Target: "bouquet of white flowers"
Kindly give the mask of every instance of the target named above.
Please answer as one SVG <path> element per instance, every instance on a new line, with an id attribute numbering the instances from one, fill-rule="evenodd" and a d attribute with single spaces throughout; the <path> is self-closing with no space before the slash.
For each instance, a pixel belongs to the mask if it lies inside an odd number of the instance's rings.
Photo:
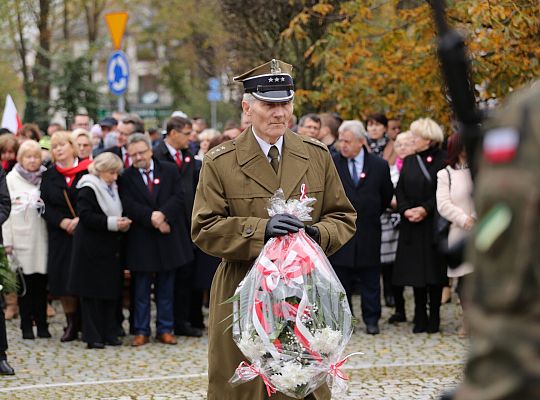
<path id="1" fill-rule="evenodd" d="M 268 241 L 248 274 L 238 287 L 235 294 L 230 300 L 233 304 L 233 338 L 244 355 L 250 360 L 251 364 L 244 362 L 240 364 L 230 382 L 235 385 L 259 377 L 263 379 L 269 396 L 278 391 L 295 398 L 303 398 L 326 382 L 331 386 L 342 386 L 347 378 L 339 369 L 345 360 L 339 359 L 352 333 L 352 316 L 344 289 L 321 248 L 302 229 L 297 233 L 274 238 Z M 278 190 L 270 200 L 269 216 L 284 213 L 292 214 L 304 222 L 310 220 L 311 205 L 316 200 L 304 197 L 299 200 L 284 201 L 282 190 Z"/>

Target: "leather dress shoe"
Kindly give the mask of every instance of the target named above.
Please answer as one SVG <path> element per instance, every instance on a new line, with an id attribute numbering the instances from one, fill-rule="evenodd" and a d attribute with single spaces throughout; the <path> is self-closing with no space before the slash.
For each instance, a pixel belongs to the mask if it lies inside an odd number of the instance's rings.
<path id="1" fill-rule="evenodd" d="M 391 323 L 395 323 L 406 322 L 406 317 L 404 313 L 399 312 L 395 312 L 389 319 L 388 322 Z"/>
<path id="2" fill-rule="evenodd" d="M 104 343 L 98 342 L 90 342 L 87 344 L 87 348 L 90 349 L 104 349 L 105 347 Z"/>
<path id="3" fill-rule="evenodd" d="M 375 335 L 380 333 L 380 331 L 378 325 L 366 325 L 366 333 L 371 335 Z"/>
<path id="4" fill-rule="evenodd" d="M 40 338 L 50 338 L 52 337 L 48 329 L 48 327 L 44 327 L 42 328 L 38 327 L 37 330 L 37 336 Z"/>
<path id="5" fill-rule="evenodd" d="M 148 336 L 140 335 L 135 335 L 131 342 L 131 346 L 136 347 L 144 345 L 148 343 L 149 342 L 149 338 Z"/>
<path id="6" fill-rule="evenodd" d="M 123 341 L 118 338 L 112 338 L 110 339 L 106 339 L 105 342 L 106 345 L 114 346 L 118 346 L 122 345 Z"/>
<path id="7" fill-rule="evenodd" d="M 175 328 L 175 334 L 179 336 L 196 337 L 202 337 L 202 330 L 194 327 L 188 323 L 183 323 L 185 324 L 181 324 Z"/>
<path id="8" fill-rule="evenodd" d="M 15 375 L 15 371 L 14 370 L 9 364 L 7 361 L 8 360 L 0 360 L 0 375 Z"/>
<path id="9" fill-rule="evenodd" d="M 30 329 L 23 329 L 22 332 L 22 337 L 23 339 L 27 339 L 31 340 L 35 339 L 35 336 L 32 328 L 28 328 Z"/>
<path id="10" fill-rule="evenodd" d="M 177 344 L 177 341 L 173 334 L 169 333 L 164 333 L 157 336 L 158 341 L 164 344 L 174 345 Z"/>

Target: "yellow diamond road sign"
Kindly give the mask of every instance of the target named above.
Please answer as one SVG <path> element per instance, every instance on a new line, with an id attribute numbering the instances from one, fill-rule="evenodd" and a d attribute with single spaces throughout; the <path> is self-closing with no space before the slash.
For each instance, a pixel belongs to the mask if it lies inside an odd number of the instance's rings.
<path id="1" fill-rule="evenodd" d="M 110 33 L 112 38 L 113 45 L 115 50 L 119 50 L 121 45 L 122 39 L 125 32 L 126 25 L 128 18 L 128 12 L 115 12 L 113 13 L 109 13 L 105 15 L 105 19 Z"/>

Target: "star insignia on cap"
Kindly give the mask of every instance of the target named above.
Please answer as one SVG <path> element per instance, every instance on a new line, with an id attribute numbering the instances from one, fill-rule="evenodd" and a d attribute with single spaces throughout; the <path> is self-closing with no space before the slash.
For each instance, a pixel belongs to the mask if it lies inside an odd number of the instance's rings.
<path id="1" fill-rule="evenodd" d="M 269 82 L 273 82 L 274 81 L 273 78 L 269 78 L 268 80 Z"/>
<path id="2" fill-rule="evenodd" d="M 284 82 L 285 80 L 285 78 L 283 77 L 281 77 L 281 81 Z"/>

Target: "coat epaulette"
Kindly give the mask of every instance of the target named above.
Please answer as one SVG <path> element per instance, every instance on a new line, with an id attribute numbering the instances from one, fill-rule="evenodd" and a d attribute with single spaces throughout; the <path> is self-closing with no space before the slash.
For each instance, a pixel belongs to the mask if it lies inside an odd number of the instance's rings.
<path id="1" fill-rule="evenodd" d="M 305 143 L 307 143 L 320 147 L 325 150 L 328 151 L 328 146 L 323 143 L 320 141 L 312 137 L 311 137 L 300 135 L 300 136 Z"/>
<path id="2" fill-rule="evenodd" d="M 234 140 L 230 140 L 232 141 L 228 141 L 216 146 L 210 150 L 206 153 L 206 157 L 208 157 L 213 160 L 222 155 L 234 150 L 235 149 L 235 145 Z"/>

